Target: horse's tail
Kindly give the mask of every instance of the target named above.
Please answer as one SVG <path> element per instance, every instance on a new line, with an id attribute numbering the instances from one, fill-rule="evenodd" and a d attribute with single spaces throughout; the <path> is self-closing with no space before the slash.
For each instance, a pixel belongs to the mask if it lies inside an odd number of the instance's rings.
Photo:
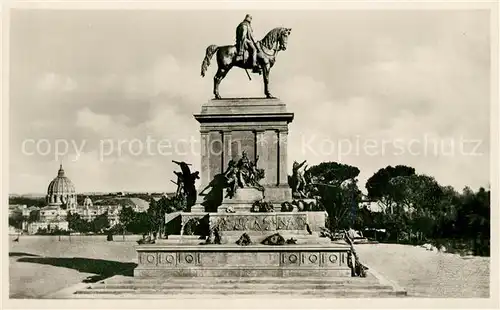
<path id="1" fill-rule="evenodd" d="M 219 47 L 216 45 L 209 45 L 206 50 L 206 54 L 201 66 L 201 76 L 204 77 L 207 69 L 209 67 L 211 59 L 218 49 Z"/>

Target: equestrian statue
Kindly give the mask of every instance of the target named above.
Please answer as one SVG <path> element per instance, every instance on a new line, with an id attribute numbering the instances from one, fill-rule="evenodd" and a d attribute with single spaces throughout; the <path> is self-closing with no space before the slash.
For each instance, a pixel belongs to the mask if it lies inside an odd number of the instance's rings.
<path id="1" fill-rule="evenodd" d="M 279 51 L 285 51 L 287 47 L 287 39 L 291 32 L 291 28 L 278 27 L 271 30 L 267 34 L 262 40 L 256 41 L 253 36 L 253 31 L 251 25 L 252 17 L 247 14 L 244 20 L 237 26 L 236 33 L 236 44 L 223 46 L 211 45 L 207 47 L 206 54 L 201 66 L 201 76 L 204 77 L 207 69 L 214 54 L 216 54 L 218 69 L 214 77 L 214 83 L 213 92 L 216 99 L 221 99 L 219 92 L 219 86 L 221 82 L 225 77 L 230 69 L 235 66 L 245 69 L 250 81 L 251 77 L 247 70 L 250 69 L 254 73 L 262 74 L 264 83 L 264 92 L 267 98 L 273 98 L 269 90 L 269 73 L 274 64 Z"/>

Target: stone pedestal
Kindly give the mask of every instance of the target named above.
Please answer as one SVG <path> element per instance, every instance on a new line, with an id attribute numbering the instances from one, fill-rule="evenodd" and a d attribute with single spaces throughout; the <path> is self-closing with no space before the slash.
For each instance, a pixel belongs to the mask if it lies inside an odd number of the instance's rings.
<path id="1" fill-rule="evenodd" d="M 249 212 L 254 202 L 262 200 L 264 197 L 261 191 L 254 188 L 239 188 L 235 193 L 234 197 L 230 198 L 224 198 L 222 205 L 218 208 L 218 212 L 226 212 L 227 209 L 230 208 L 236 212 Z"/>
<path id="2" fill-rule="evenodd" d="M 211 100 L 202 106 L 201 113 L 193 116 L 200 123 L 201 143 L 201 175 L 200 190 L 206 187 L 215 176 L 225 171 L 230 159 L 238 160 L 244 150 L 247 154 L 250 160 L 255 161 L 258 155 L 257 167 L 265 170 L 265 178 L 259 182 L 265 187 L 265 200 L 278 204 L 291 199 L 291 190 L 288 185 L 287 148 L 288 124 L 293 120 L 294 114 L 287 112 L 286 105 L 278 99 L 250 98 L 239 98 L 235 99 L 227 99 Z M 196 211 L 204 211 L 198 204 L 192 209 Z"/>
<path id="3" fill-rule="evenodd" d="M 347 265 L 348 245 L 319 245 L 298 246 L 294 245 L 274 246 L 253 245 L 247 246 L 228 245 L 186 246 L 159 245 L 137 246 L 138 266 L 134 271 L 134 276 L 141 278 L 192 277 L 307 277 L 315 276 L 320 277 L 350 277 L 351 271 Z"/>

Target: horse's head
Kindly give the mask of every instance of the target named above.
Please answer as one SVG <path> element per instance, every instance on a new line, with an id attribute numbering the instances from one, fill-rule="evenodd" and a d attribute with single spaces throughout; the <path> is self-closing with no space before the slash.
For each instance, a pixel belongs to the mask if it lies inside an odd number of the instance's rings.
<path id="1" fill-rule="evenodd" d="M 278 38 L 279 44 L 279 50 L 285 51 L 287 47 L 288 36 L 289 36 L 291 32 L 291 28 L 282 28 L 280 34 Z"/>
<path id="2" fill-rule="evenodd" d="M 288 37 L 291 32 L 291 28 L 277 27 L 268 32 L 268 34 L 259 42 L 266 48 L 275 52 L 283 50 L 286 50 L 287 46 Z"/>

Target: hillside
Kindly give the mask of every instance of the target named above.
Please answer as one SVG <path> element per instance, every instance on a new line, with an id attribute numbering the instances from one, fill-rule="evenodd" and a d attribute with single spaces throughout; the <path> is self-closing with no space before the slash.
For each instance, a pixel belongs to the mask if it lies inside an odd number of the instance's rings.
<path id="1" fill-rule="evenodd" d="M 44 197 L 40 197 L 20 196 L 10 196 L 9 199 L 9 205 L 26 205 L 29 207 L 31 206 L 42 207 L 46 205 L 45 199 Z"/>
<path id="2" fill-rule="evenodd" d="M 140 198 L 130 197 L 113 197 L 109 198 L 106 198 L 94 201 L 93 202 L 94 205 L 120 205 L 126 207 L 133 207 L 137 206 L 141 208 L 146 208 L 146 210 L 149 206 L 149 202 Z"/>

